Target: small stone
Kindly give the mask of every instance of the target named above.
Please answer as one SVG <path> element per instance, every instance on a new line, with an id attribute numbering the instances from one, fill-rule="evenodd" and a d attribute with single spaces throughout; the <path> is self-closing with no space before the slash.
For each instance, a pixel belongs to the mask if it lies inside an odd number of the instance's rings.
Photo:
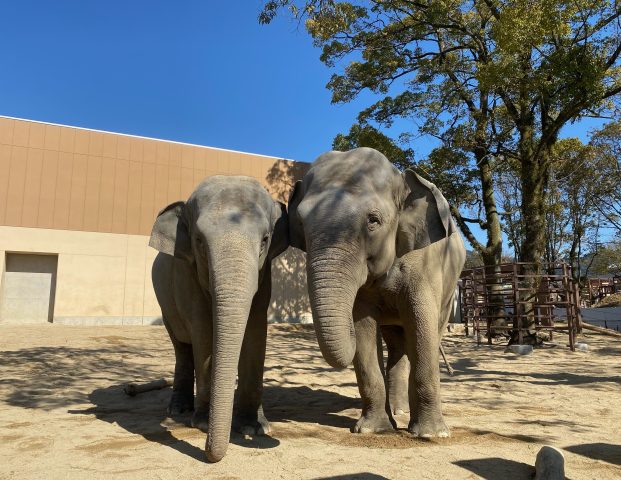
<path id="1" fill-rule="evenodd" d="M 588 351 L 589 348 L 587 343 L 581 342 L 577 342 L 575 345 L 575 349 L 579 351 Z"/>
<path id="2" fill-rule="evenodd" d="M 535 469 L 535 480 L 565 480 L 564 463 L 564 456 L 560 450 L 551 446 L 544 446 L 539 451 L 536 458 Z"/>
<path id="3" fill-rule="evenodd" d="M 527 355 L 532 353 L 533 351 L 533 346 L 531 345 L 521 345 L 516 344 L 508 346 L 506 351 L 520 355 Z"/>
<path id="4" fill-rule="evenodd" d="M 465 325 L 463 324 L 453 323 L 449 323 L 447 327 L 448 332 L 453 333 L 459 334 L 463 334 L 465 331 Z"/>

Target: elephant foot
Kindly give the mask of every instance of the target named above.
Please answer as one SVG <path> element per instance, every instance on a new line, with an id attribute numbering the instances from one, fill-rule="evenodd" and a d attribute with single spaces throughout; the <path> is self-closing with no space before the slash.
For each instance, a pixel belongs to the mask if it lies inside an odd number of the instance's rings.
<path id="1" fill-rule="evenodd" d="M 376 433 L 395 430 L 396 426 L 393 419 L 389 417 L 389 416 L 385 411 L 374 414 L 371 413 L 363 414 L 350 431 L 354 433 Z"/>
<path id="2" fill-rule="evenodd" d="M 418 421 L 411 420 L 407 430 L 416 437 L 423 438 L 431 438 L 436 437 L 443 438 L 450 437 L 450 431 L 443 418 L 441 413 L 429 415 L 419 415 Z"/>
<path id="3" fill-rule="evenodd" d="M 193 394 L 181 391 L 173 391 L 169 404 L 167 408 L 167 415 L 172 416 L 180 415 L 184 413 L 193 411 L 194 407 L 194 398 Z"/>
<path id="4" fill-rule="evenodd" d="M 203 409 L 199 409 L 195 411 L 192 417 L 191 422 L 191 426 L 200 430 L 205 433 L 208 433 L 209 413 L 209 407 L 208 406 Z"/>
<path id="5" fill-rule="evenodd" d="M 233 430 L 244 435 L 260 435 L 262 436 L 270 434 L 271 430 L 269 422 L 264 415 L 263 412 L 258 413 L 254 412 L 249 414 L 239 414 L 234 415 L 232 424 Z"/>
<path id="6" fill-rule="evenodd" d="M 402 415 L 406 414 L 410 412 L 409 400 L 406 396 L 406 398 L 397 399 L 393 401 L 391 399 L 390 403 L 391 411 L 393 415 Z"/>

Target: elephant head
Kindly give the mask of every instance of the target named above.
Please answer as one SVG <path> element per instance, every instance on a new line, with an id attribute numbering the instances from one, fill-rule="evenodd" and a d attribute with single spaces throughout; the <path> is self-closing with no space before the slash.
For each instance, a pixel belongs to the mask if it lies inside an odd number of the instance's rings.
<path id="1" fill-rule="evenodd" d="M 171 255 L 191 264 L 196 273 L 202 291 L 211 298 L 213 321 L 212 371 L 208 433 L 206 451 L 209 461 L 218 461 L 223 457 L 228 446 L 236 377 L 242 342 L 252 302 L 264 274 L 269 274 L 269 262 L 288 247 L 288 225 L 285 205 L 273 200 L 259 182 L 248 177 L 233 177 L 215 176 L 207 179 L 199 185 L 186 202 L 175 202 L 158 214 L 151 234 L 150 245 L 161 252 Z"/>
<path id="2" fill-rule="evenodd" d="M 401 173 L 378 151 L 368 148 L 360 148 L 347 152 L 329 152 L 322 155 L 315 161 L 303 179 L 297 182 L 291 194 L 288 207 L 291 245 L 307 252 L 307 269 L 311 306 L 319 343 L 323 356 L 333 367 L 344 368 L 351 363 L 357 349 L 352 314 L 353 304 L 359 289 L 365 285 L 370 286 L 384 278 L 396 259 L 412 250 L 422 248 L 451 234 L 455 229 L 446 200 L 435 186 L 411 170 Z"/>

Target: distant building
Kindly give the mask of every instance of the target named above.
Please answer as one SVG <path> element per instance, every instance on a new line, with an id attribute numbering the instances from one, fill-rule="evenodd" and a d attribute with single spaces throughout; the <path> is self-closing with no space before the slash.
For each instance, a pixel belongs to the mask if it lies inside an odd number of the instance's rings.
<path id="1" fill-rule="evenodd" d="M 185 200 L 203 178 L 216 174 L 252 176 L 259 180 L 275 197 L 286 202 L 292 183 L 305 172 L 307 164 L 265 156 L 140 137 L 4 117 L 0 117 L 0 324 L 40 323 L 133 325 L 159 323 L 161 314 L 151 285 L 150 270 L 156 251 L 148 247 L 149 234 L 157 212 L 173 201 Z M 269 314 L 273 321 L 297 321 L 309 314 L 303 255 L 291 249 L 274 262 L 272 303 Z"/>

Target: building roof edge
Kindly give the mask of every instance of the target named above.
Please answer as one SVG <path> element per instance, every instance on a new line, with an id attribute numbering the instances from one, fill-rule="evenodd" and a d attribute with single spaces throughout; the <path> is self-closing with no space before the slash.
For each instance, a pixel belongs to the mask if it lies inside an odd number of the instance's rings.
<path id="1" fill-rule="evenodd" d="M 0 118 L 23 121 L 47 125 L 63 127 L 108 134 L 119 135 L 127 137 L 134 138 L 159 141 L 181 145 L 203 148 L 220 151 L 256 156 L 273 159 L 293 162 L 298 163 L 307 163 L 300 161 L 294 160 L 287 158 L 235 150 L 209 146 L 171 140 L 143 136 L 103 130 L 89 128 L 42 121 L 11 116 L 0 114 Z"/>

